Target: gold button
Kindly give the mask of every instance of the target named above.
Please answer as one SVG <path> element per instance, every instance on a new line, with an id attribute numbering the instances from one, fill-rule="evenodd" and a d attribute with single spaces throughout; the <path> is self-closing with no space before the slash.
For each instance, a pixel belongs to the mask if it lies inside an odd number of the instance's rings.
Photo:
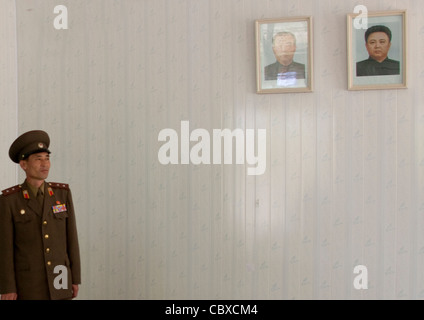
<path id="1" fill-rule="evenodd" d="M 51 261 L 47 261 L 47 265 L 50 266 L 51 265 Z"/>
<path id="2" fill-rule="evenodd" d="M 20 212 L 21 215 L 25 214 L 25 210 L 22 209 Z"/>
<path id="3" fill-rule="evenodd" d="M 43 222 L 43 225 L 47 225 L 47 221 L 45 219 Z"/>
<path id="4" fill-rule="evenodd" d="M 47 234 L 43 237 L 46 239 L 50 238 L 49 237 L 49 235 Z"/>
<path id="5" fill-rule="evenodd" d="M 46 253 L 49 253 L 50 252 L 50 248 L 46 248 Z"/>

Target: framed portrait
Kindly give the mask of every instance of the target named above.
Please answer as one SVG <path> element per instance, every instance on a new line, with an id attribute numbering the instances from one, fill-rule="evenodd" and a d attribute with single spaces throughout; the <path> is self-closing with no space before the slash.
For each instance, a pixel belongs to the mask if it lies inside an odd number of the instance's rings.
<path id="1" fill-rule="evenodd" d="M 388 11 L 386 12 L 369 12 L 365 23 L 360 21 L 358 14 L 349 14 L 347 19 L 348 57 L 348 90 L 357 90 L 388 89 L 407 88 L 407 66 L 406 15 L 406 11 Z"/>
<path id="2" fill-rule="evenodd" d="M 256 67 L 257 93 L 278 93 L 301 92 L 312 92 L 313 88 L 313 54 L 312 17 L 292 17 L 288 18 L 255 20 L 256 38 Z"/>

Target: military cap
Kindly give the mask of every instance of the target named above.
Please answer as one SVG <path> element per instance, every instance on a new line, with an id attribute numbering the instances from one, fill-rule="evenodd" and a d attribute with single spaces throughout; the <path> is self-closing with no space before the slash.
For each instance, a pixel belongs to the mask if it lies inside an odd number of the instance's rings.
<path id="1" fill-rule="evenodd" d="M 32 154 L 36 153 L 45 152 L 50 153 L 49 149 L 50 139 L 47 133 L 43 131 L 39 130 L 34 130 L 25 133 L 19 136 L 12 144 L 9 150 L 9 156 L 13 162 L 17 163 L 21 160 L 25 159 Z"/>

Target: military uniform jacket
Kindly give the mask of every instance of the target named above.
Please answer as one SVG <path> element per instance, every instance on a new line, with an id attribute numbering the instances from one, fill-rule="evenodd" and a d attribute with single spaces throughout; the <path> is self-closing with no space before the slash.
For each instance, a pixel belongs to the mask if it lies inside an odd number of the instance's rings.
<path id="1" fill-rule="evenodd" d="M 80 284 L 80 258 L 75 215 L 71 192 L 67 184 L 51 183 L 44 182 L 44 210 L 32 194 L 26 181 L 22 184 L 5 190 L 0 197 L 0 293 L 18 293 L 18 299 L 69 299 L 72 295 L 72 284 Z M 65 280 L 67 275 L 67 284 Z"/>

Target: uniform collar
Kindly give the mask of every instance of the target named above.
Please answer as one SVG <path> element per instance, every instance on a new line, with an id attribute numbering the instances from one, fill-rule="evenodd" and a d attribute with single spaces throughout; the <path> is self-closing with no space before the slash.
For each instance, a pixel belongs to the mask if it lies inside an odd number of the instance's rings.
<path id="1" fill-rule="evenodd" d="M 30 190 L 31 194 L 34 198 L 36 198 L 38 191 L 38 189 L 34 187 L 27 182 L 27 180 L 26 179 L 23 185 L 24 185 Z M 45 182 L 43 182 L 39 189 L 40 189 L 43 196 L 44 196 Z"/>

